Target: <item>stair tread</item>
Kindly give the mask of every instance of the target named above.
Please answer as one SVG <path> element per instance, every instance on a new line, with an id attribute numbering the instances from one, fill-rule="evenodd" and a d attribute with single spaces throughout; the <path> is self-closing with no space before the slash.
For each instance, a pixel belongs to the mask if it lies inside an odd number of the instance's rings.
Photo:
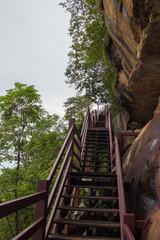
<path id="1" fill-rule="evenodd" d="M 63 240 L 120 240 L 120 238 L 112 237 L 105 237 L 91 236 L 77 235 L 65 234 L 67 235 L 63 234 L 50 234 L 48 238 L 48 239 Z"/>
<path id="2" fill-rule="evenodd" d="M 99 172 L 86 172 L 80 171 L 82 172 L 74 172 L 70 173 L 70 174 L 78 176 L 87 176 L 85 175 L 90 176 L 92 175 L 93 177 L 96 176 L 112 177 L 116 177 L 116 174 L 110 172 L 110 173 L 103 172 L 97 173 Z"/>
<path id="3" fill-rule="evenodd" d="M 87 199 L 100 200 L 107 201 L 118 200 L 118 197 L 112 197 L 114 196 L 110 197 L 106 197 L 92 196 L 93 195 L 88 196 L 76 195 L 61 195 L 61 197 L 66 198 L 72 198 Z"/>
<path id="4" fill-rule="evenodd" d="M 91 176 L 86 174 L 80 175 L 79 176 L 77 172 L 76 175 L 68 174 L 68 176 L 66 177 L 73 178 L 87 178 L 100 179 L 104 178 L 107 179 L 105 178 L 110 179 L 114 179 L 114 180 L 118 177 L 114 176 Z"/>
<path id="5" fill-rule="evenodd" d="M 76 184 L 78 185 L 74 184 L 76 185 L 72 184 L 68 184 L 70 185 L 63 185 L 66 187 L 71 187 L 82 188 L 86 188 L 101 189 L 106 189 L 110 190 L 117 189 L 117 187 L 111 186 L 101 186 L 87 185 L 80 185 Z"/>
<path id="6" fill-rule="evenodd" d="M 104 213 L 105 212 L 114 213 L 118 213 L 119 211 L 119 209 L 115 209 L 111 208 L 107 209 L 108 208 L 91 208 L 85 207 L 87 208 L 83 207 L 75 207 L 63 206 L 59 206 L 58 209 L 63 210 L 68 210 L 77 211 L 81 211 L 96 212 L 100 212 Z"/>
<path id="7" fill-rule="evenodd" d="M 83 160 L 80 162 L 86 162 L 99 163 L 109 163 L 105 160 Z"/>
<path id="8" fill-rule="evenodd" d="M 119 228 L 120 226 L 120 222 L 114 222 L 102 221 L 90 220 L 86 220 L 82 219 L 84 220 L 66 219 L 65 219 L 58 218 L 54 219 L 53 223 L 71 224 L 75 225 L 84 226 L 98 227 L 111 228 Z"/>

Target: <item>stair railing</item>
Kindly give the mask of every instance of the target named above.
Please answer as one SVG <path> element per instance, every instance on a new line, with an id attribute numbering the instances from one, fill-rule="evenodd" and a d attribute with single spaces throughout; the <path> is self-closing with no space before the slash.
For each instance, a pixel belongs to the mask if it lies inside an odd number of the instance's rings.
<path id="1" fill-rule="evenodd" d="M 128 214 L 126 211 L 126 207 L 124 190 L 122 173 L 122 169 L 120 155 L 119 145 L 117 136 L 115 136 L 115 146 L 114 144 L 115 150 L 115 156 L 117 180 L 118 190 L 119 208 L 120 219 L 121 235 L 121 239 L 124 240 L 134 240 L 135 230 L 135 215 L 133 214 Z"/>
<path id="2" fill-rule="evenodd" d="M 122 173 L 122 169 L 121 162 L 119 146 L 118 137 L 119 136 L 115 135 L 115 139 L 113 143 L 112 127 L 111 112 L 109 109 L 108 109 L 106 113 L 106 117 L 108 122 L 108 127 L 110 139 L 110 152 L 111 168 L 111 172 L 114 173 L 116 172 L 117 176 L 118 193 L 119 205 L 120 222 L 121 234 L 121 239 L 124 240 L 135 240 L 134 236 L 135 232 L 135 215 L 126 213 L 126 207 L 124 190 Z"/>
<path id="3" fill-rule="evenodd" d="M 37 193 L 30 195 L 17 199 L 0 204 L 0 218 L 6 217 L 7 216 L 31 205 L 37 203 L 37 205 L 41 206 L 41 211 L 40 211 L 38 219 L 35 220 L 33 224 L 32 224 L 12 239 L 13 240 L 26 240 L 30 237 L 35 233 L 38 231 L 36 230 L 40 231 L 39 233 L 40 238 L 38 239 L 42 240 L 43 238 L 45 227 L 45 220 L 47 201 L 47 181 L 45 180 L 38 180 L 38 189 Z"/>
<path id="4" fill-rule="evenodd" d="M 52 226 L 52 222 L 56 214 L 56 209 L 66 180 L 67 176 L 68 173 L 72 171 L 75 168 L 77 171 L 77 167 L 73 164 L 73 156 L 76 156 L 76 159 L 80 162 L 81 158 L 80 153 L 81 155 L 81 138 L 75 125 L 75 121 L 74 119 L 70 119 L 69 126 L 69 131 L 66 139 L 57 158 L 51 171 L 47 179 L 50 185 L 52 181 L 53 181 L 57 170 L 58 174 L 55 181 L 49 196 L 48 201 L 47 212 L 49 216 L 48 221 L 46 225 L 45 239 L 47 239 L 50 230 Z M 75 151 L 75 148 L 79 150 L 78 152 L 79 154 Z M 75 135 L 76 134 L 78 140 L 76 140 Z M 35 237 L 33 240 L 39 239 Z M 62 159 L 63 155 L 65 157 Z M 59 166 L 61 168 L 58 170 Z"/>
<path id="5" fill-rule="evenodd" d="M 91 122 L 91 118 L 90 114 L 89 105 L 87 105 L 86 113 L 85 116 L 81 132 L 81 157 L 82 159 L 83 149 L 84 151 L 85 142 L 87 134 L 88 129 L 91 123 L 92 126 L 94 124 Z M 93 118 L 92 121 L 94 121 Z M 94 116 L 93 114 L 92 116 Z"/>
<path id="6" fill-rule="evenodd" d="M 11 240 L 26 240 L 32 236 L 32 240 L 42 240 L 47 239 L 52 223 L 52 221 L 56 213 L 56 209 L 65 181 L 66 181 L 67 173 L 74 169 L 78 170 L 77 166 L 81 166 L 77 162 L 80 162 L 81 158 L 81 137 L 75 125 L 75 120 L 70 118 L 69 125 L 69 131 L 67 136 L 61 149 L 53 166 L 47 179 L 48 180 L 38 180 L 37 185 L 37 193 L 17 199 L 7 202 L 0 204 L 0 219 L 7 216 L 24 208 L 33 204 L 36 204 L 35 209 L 34 223 L 17 235 Z M 73 165 L 73 159 L 74 155 L 76 158 L 76 163 Z M 84 129 L 84 135 L 86 130 L 86 126 Z"/>

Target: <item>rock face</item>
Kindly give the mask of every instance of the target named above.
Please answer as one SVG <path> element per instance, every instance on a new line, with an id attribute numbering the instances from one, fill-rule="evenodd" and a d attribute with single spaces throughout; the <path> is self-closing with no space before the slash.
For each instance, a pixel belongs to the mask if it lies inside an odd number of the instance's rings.
<path id="1" fill-rule="evenodd" d="M 160 200 L 160 115 L 156 111 L 155 117 L 144 127 L 139 135 L 135 140 L 131 146 L 129 150 L 123 158 L 123 165 L 124 181 L 129 184 L 130 188 L 128 194 L 128 209 L 131 212 L 135 213 L 137 219 L 146 219 L 148 216 L 153 222 L 148 232 L 143 237 L 143 239 L 148 240 L 155 239 L 153 240 L 158 240 L 160 235 L 160 230 L 159 226 L 160 218 L 160 212 L 159 208 Z"/>
<path id="2" fill-rule="evenodd" d="M 160 0 L 143 0 L 139 1 L 135 0 L 103 0 L 106 22 L 110 36 L 109 47 L 108 51 L 113 64 L 117 69 L 119 73 L 118 82 L 118 92 L 119 98 L 122 104 L 128 111 L 131 117 L 131 121 L 136 123 L 137 127 L 144 126 L 153 116 L 153 112 L 157 105 L 160 92 L 160 20 L 159 16 L 160 4 Z"/>

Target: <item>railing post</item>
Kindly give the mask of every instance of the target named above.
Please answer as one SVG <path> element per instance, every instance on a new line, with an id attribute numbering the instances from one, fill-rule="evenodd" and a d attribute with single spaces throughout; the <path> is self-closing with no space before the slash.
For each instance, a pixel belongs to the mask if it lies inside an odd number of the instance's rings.
<path id="1" fill-rule="evenodd" d="M 94 120 L 93 112 L 93 110 L 90 114 L 91 118 L 91 125 L 92 129 L 94 126 L 94 122 L 93 118 Z"/>
<path id="2" fill-rule="evenodd" d="M 136 224 L 135 220 L 135 216 L 136 215 L 127 213 L 125 214 L 124 215 L 124 224 L 126 224 L 130 227 L 129 228 L 131 231 L 134 237 L 135 235 L 135 222 Z"/>
<path id="3" fill-rule="evenodd" d="M 44 218 L 44 222 L 41 228 L 33 235 L 32 240 L 44 240 L 45 238 L 45 230 L 46 224 L 47 210 L 48 194 L 48 180 L 38 180 L 37 183 L 37 192 L 40 192 L 45 191 L 46 193 L 46 194 L 45 198 L 41 201 L 37 203 L 36 204 L 35 208 L 34 221 L 36 221 L 40 218 L 42 217 Z"/>
<path id="4" fill-rule="evenodd" d="M 68 132 L 70 130 L 72 126 L 75 126 L 75 119 L 74 118 L 70 118 L 69 121 L 69 127 Z M 70 137 L 68 144 L 69 147 L 71 140 L 74 140 L 74 129 Z M 71 156 L 72 158 L 72 162 L 73 160 L 73 146 L 72 148 L 69 155 L 68 160 Z"/>

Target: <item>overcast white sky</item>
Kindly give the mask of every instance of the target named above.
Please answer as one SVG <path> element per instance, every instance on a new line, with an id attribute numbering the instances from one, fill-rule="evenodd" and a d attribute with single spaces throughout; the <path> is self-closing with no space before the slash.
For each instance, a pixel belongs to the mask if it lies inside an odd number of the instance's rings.
<path id="1" fill-rule="evenodd" d="M 74 89 L 65 84 L 65 78 L 64 74 L 67 64 L 68 59 L 67 54 L 69 51 L 69 47 L 71 44 L 71 40 L 68 34 L 68 31 L 70 15 L 59 5 L 60 0 L 0 0 L 0 95 L 4 95 L 6 90 L 14 87 L 14 83 L 17 82 L 25 83 L 29 85 L 35 85 L 35 88 L 38 90 L 42 97 L 43 104 L 46 110 L 52 113 L 63 115 L 63 103 L 67 98 L 75 95 Z"/>

